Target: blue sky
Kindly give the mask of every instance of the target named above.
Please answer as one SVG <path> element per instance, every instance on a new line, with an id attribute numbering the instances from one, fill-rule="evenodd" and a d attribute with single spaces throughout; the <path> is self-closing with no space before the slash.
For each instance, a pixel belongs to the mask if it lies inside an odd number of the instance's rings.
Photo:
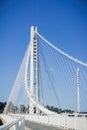
<path id="1" fill-rule="evenodd" d="M 85 0 L 33 0 L 0 0 L 0 101 L 6 101 L 8 97 L 16 77 L 19 68 L 21 63 L 29 41 L 30 35 L 30 27 L 33 25 L 38 26 L 38 29 L 41 34 L 55 45 L 69 54 L 80 59 L 85 62 L 87 62 L 87 1 Z"/>

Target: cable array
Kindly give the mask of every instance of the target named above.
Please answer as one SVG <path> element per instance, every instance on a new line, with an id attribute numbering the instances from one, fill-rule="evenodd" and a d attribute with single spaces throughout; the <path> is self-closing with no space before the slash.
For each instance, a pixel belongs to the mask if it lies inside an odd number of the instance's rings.
<path id="1" fill-rule="evenodd" d="M 36 107 L 41 111 L 44 113 L 49 114 L 56 114 L 56 113 L 49 111 L 46 107 L 46 105 L 53 106 L 55 106 L 62 109 L 68 109 L 72 110 L 77 111 L 77 77 L 76 72 L 77 74 L 77 68 L 79 68 L 80 74 L 80 101 L 81 111 L 86 111 L 87 107 L 87 94 L 86 96 L 87 90 L 87 64 L 69 55 L 63 51 L 56 47 L 50 42 L 37 32 L 34 33 L 38 36 L 39 44 L 39 81 L 40 97 L 42 97 L 44 102 L 43 106 L 41 102 L 37 103 L 35 100 L 36 97 L 32 97 L 32 96 L 29 89 L 30 89 L 30 72 L 29 68 L 30 64 L 30 60 L 31 56 L 30 57 L 31 49 L 31 41 L 28 46 L 24 57 L 15 81 L 11 92 L 6 106 L 4 112 L 4 113 L 13 112 L 20 112 L 20 105 L 22 108 L 25 107 L 25 101 L 29 108 L 29 102 L 31 101 L 34 105 Z"/>

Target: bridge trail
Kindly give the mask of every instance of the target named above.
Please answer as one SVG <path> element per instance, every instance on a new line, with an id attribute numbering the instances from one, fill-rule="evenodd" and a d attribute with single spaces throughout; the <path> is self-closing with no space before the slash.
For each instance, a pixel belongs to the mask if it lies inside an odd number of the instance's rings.
<path id="1" fill-rule="evenodd" d="M 45 125 L 43 124 L 33 122 L 27 121 L 25 121 L 25 127 L 26 125 L 25 130 L 65 130 L 63 129 L 54 127 Z"/>
<path id="2" fill-rule="evenodd" d="M 25 130 L 32 130 L 32 129 L 25 126 Z"/>

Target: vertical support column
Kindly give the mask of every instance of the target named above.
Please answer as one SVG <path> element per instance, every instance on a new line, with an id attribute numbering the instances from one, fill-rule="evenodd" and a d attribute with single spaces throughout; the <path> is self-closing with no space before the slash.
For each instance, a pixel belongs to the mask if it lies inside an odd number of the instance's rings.
<path id="1" fill-rule="evenodd" d="M 78 67 L 77 70 L 77 96 L 78 100 L 77 98 L 78 102 L 78 113 L 80 113 L 80 72 Z"/>
<path id="2" fill-rule="evenodd" d="M 33 28 L 35 27 L 33 25 L 31 28 L 31 38 L 30 42 L 31 46 L 30 59 L 30 93 L 33 98 L 34 98 L 34 94 L 36 97 L 36 103 L 40 102 L 39 101 L 39 68 L 38 70 L 39 66 L 39 60 L 38 45 L 38 41 L 37 34 L 34 33 L 37 32 L 37 27 Z M 29 113 L 32 114 L 34 114 L 34 106 L 30 100 L 29 111 Z M 39 111 L 36 107 L 36 113 L 39 113 Z"/>
<path id="3" fill-rule="evenodd" d="M 36 73 L 35 77 L 36 81 L 36 101 L 38 105 L 39 99 L 39 54 L 38 41 L 37 34 L 36 36 L 36 43 L 35 41 L 36 47 L 36 58 L 35 56 L 36 62 L 35 60 L 36 68 Z M 36 112 L 38 115 L 39 111 L 36 107 Z M 35 32 L 37 32 L 37 27 L 35 27 Z"/>
<path id="4" fill-rule="evenodd" d="M 30 59 L 30 93 L 33 99 L 34 93 L 34 59 L 33 61 L 34 57 L 34 53 L 33 52 L 34 48 L 33 50 L 34 37 L 34 26 L 32 26 L 31 29 L 31 35 L 30 39 L 31 37 L 30 42 L 31 46 Z M 29 113 L 32 114 L 34 113 L 34 106 L 32 102 L 30 101 L 29 109 Z"/>

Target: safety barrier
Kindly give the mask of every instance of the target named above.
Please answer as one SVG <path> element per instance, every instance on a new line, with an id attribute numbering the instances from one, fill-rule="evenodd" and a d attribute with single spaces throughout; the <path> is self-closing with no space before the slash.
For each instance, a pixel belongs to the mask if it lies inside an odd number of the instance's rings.
<path id="1" fill-rule="evenodd" d="M 12 130 L 24 130 L 25 122 L 25 121 L 24 117 L 16 118 L 18 117 L 14 118 L 16 117 L 11 117 L 8 115 L 1 115 L 2 121 L 3 119 L 6 123 L 4 125 L 0 126 L 0 130 L 9 130 L 7 129 Z"/>
<path id="2" fill-rule="evenodd" d="M 38 115 L 27 115 L 25 116 L 25 120 L 29 120 L 30 121 L 44 124 L 57 127 L 66 129 L 75 130 L 87 130 L 87 115 L 75 115 L 77 114 L 73 115 L 61 114 L 57 115 L 58 116 L 54 115 L 50 115 L 46 116 L 47 115 L 42 116 Z"/>
<path id="3" fill-rule="evenodd" d="M 25 118 L 25 120 L 29 121 L 43 124 L 51 126 L 54 126 L 60 128 L 72 130 L 87 130 L 87 115 L 83 114 L 65 114 L 49 115 L 35 115 L 23 114 L 25 115 L 21 114 L 10 114 L 10 115 L 12 118 L 17 117 L 23 119 Z M 18 129 L 17 129 L 18 127 L 15 129 L 10 129 L 12 130 L 23 130 L 22 127 Z M 15 127 L 17 122 L 18 124 L 18 122 L 19 121 L 15 122 Z M 3 130 L 5 130 L 4 128 Z M 13 124 L 12 125 L 13 127 Z"/>

